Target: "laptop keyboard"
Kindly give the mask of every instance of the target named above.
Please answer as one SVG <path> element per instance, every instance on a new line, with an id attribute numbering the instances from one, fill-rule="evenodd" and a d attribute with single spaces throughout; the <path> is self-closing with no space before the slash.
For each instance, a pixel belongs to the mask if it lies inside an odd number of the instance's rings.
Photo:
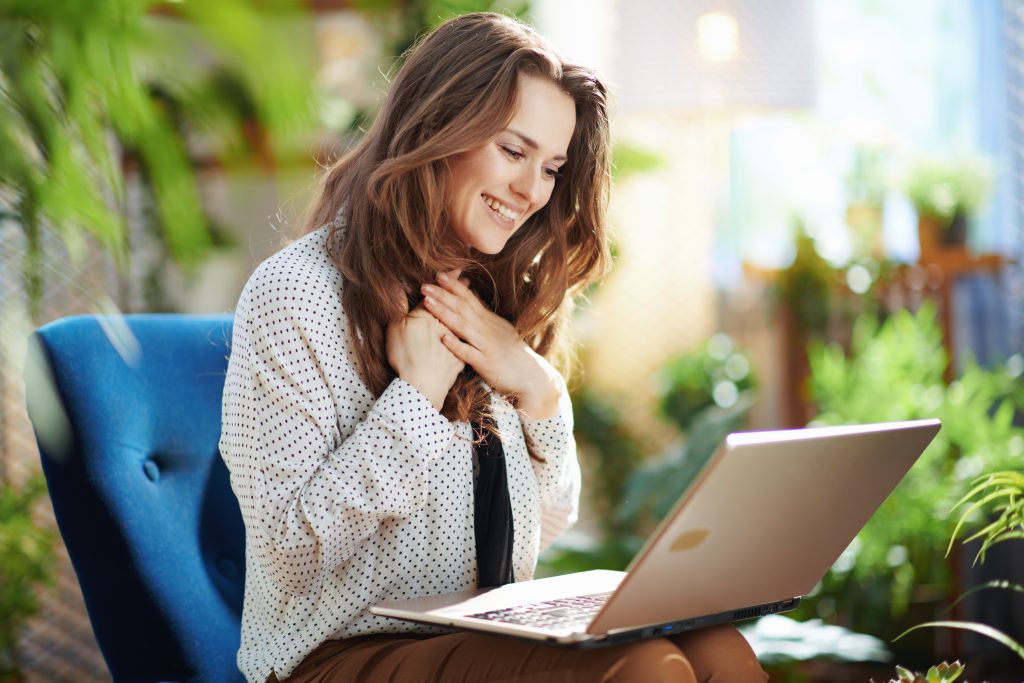
<path id="1" fill-rule="evenodd" d="M 533 627 L 557 629 L 588 625 L 612 593 L 599 594 L 558 599 L 469 615 L 473 618 Z"/>

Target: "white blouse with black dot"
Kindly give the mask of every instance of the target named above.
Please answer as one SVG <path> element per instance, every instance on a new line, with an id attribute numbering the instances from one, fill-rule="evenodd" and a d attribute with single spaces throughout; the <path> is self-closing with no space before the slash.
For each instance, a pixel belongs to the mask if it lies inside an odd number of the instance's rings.
<path id="1" fill-rule="evenodd" d="M 235 315 L 232 347 L 224 392 L 220 446 L 246 526 L 246 573 L 239 667 L 250 682 L 264 682 L 272 671 L 282 680 L 323 641 L 362 634 L 436 631 L 430 627 L 372 616 L 368 606 L 389 599 L 425 596 L 476 587 L 473 497 L 473 451 L 469 424 L 446 420 L 419 391 L 397 377 L 376 400 L 360 377 L 348 339 L 347 320 L 341 304 L 342 277 L 325 250 L 326 227 L 301 238 L 260 265 L 244 288 Z M 559 416 L 537 421 L 523 417 L 496 393 L 493 399 L 505 450 L 514 523 L 514 573 L 517 581 L 532 579 L 539 551 L 576 520 L 580 483 L 569 398 L 563 389 Z M 543 463 L 528 457 L 524 433 L 532 440 Z"/>

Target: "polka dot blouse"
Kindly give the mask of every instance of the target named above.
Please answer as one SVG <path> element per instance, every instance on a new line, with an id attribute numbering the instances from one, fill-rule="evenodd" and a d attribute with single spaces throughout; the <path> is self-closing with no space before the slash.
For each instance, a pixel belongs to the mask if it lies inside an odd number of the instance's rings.
<path id="1" fill-rule="evenodd" d="M 473 520 L 473 451 L 469 424 L 443 418 L 422 393 L 397 377 L 376 399 L 360 379 L 341 302 L 342 278 L 325 250 L 326 227 L 302 238 L 262 263 L 247 283 L 237 307 L 223 402 L 221 448 L 246 527 L 246 578 L 238 665 L 250 682 L 264 682 L 272 671 L 282 680 L 321 642 L 363 634 L 401 632 L 434 632 L 432 628 L 370 615 L 368 606 L 383 600 L 424 596 L 476 587 L 476 566 Z M 492 398 L 504 441 L 514 522 L 514 575 L 520 581 L 532 578 L 539 551 L 576 520 L 580 481 L 569 400 L 563 390 L 560 415 L 543 421 L 524 418 L 499 396 Z M 524 441 L 528 435 L 545 462 L 529 459 Z"/>

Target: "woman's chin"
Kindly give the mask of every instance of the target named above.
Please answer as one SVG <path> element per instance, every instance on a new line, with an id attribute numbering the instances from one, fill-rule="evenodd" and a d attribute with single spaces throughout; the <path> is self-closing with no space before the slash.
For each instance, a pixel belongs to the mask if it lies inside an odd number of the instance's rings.
<path id="1" fill-rule="evenodd" d="M 504 249 L 505 243 L 503 242 L 499 245 L 489 245 L 481 247 L 474 247 L 475 250 L 481 253 L 493 256 L 498 254 Z"/>
<path id="2" fill-rule="evenodd" d="M 497 255 L 503 250 L 508 241 L 507 237 L 503 238 L 492 236 L 488 236 L 483 238 L 473 240 L 469 245 L 471 249 L 477 252 L 489 255 Z"/>
<path id="3" fill-rule="evenodd" d="M 474 252 L 493 256 L 500 253 L 515 232 L 511 230 L 500 230 L 493 226 L 487 226 L 483 229 L 479 229 L 472 231 L 455 229 L 454 234 L 460 242 Z"/>

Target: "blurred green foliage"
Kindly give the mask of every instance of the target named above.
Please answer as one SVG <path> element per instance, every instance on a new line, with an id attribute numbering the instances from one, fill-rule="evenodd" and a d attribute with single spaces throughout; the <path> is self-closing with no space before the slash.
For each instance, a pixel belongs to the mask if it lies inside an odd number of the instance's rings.
<path id="1" fill-rule="evenodd" d="M 690 430 L 694 419 L 702 410 L 716 404 L 728 408 L 738 400 L 739 395 L 754 388 L 755 381 L 748 356 L 736 350 L 733 340 L 725 334 L 716 334 L 697 352 L 680 354 L 672 358 L 659 370 L 657 377 L 660 413 L 684 432 Z"/>
<path id="2" fill-rule="evenodd" d="M 865 313 L 876 314 L 879 307 L 878 289 L 891 283 L 900 266 L 896 263 L 878 255 L 871 246 L 875 237 L 864 233 L 854 236 L 856 240 L 861 240 L 858 253 L 843 265 L 835 265 L 822 255 L 816 238 L 802 219 L 797 218 L 795 222 L 794 253 L 792 262 L 779 272 L 773 283 L 772 294 L 792 317 L 798 331 L 810 338 L 826 338 L 833 327 L 848 328 L 857 317 Z M 855 208 L 862 210 L 846 217 L 868 233 L 873 229 L 865 226 L 881 216 L 870 216 L 877 207 L 862 205 Z"/>
<path id="3" fill-rule="evenodd" d="M 804 599 L 799 614 L 843 621 L 844 625 L 890 640 L 921 617 L 910 608 L 916 603 L 936 605 L 951 594 L 949 563 L 938 561 L 956 524 L 949 513 L 979 473 L 1012 466 L 1024 452 L 1024 431 L 1013 423 L 1017 407 L 1023 405 L 1019 379 L 1024 365 L 1016 356 L 1003 367 L 988 369 L 968 360 L 960 378 L 947 387 L 942 379 L 947 365 L 934 305 L 924 304 L 916 313 L 902 310 L 881 323 L 875 315 L 863 315 L 856 323 L 849 355 L 837 344 L 812 343 L 810 350 L 812 392 L 820 413 L 813 424 L 838 425 L 937 417 L 944 423 L 940 433 L 901 483 L 823 579 L 819 591 Z"/>
<path id="4" fill-rule="evenodd" d="M 188 151 L 188 135 L 205 134 L 214 144 L 213 154 L 229 154 L 245 136 L 237 123 L 253 124 L 268 150 L 306 123 L 313 64 L 293 42 L 282 40 L 278 21 L 303 14 L 301 3 L 278 0 L 257 5 L 241 0 L 160 4 L 152 0 L 99 0 L 92 2 L 1 0 L 0 5 L 0 203 L 12 211 L 26 235 L 25 284 L 33 305 L 41 294 L 43 271 L 41 245 L 43 225 L 61 235 L 74 257 L 82 252 L 86 235 L 94 237 L 123 266 L 127 258 L 126 170 L 135 159 L 154 196 L 156 217 L 169 250 L 181 262 L 188 263 L 200 258 L 212 241 Z"/>
<path id="5" fill-rule="evenodd" d="M 613 178 L 617 181 L 622 181 L 632 176 L 651 172 L 662 168 L 665 164 L 665 158 L 657 152 L 647 147 L 619 140 L 613 145 L 612 164 Z"/>
<path id="6" fill-rule="evenodd" d="M 613 512 L 622 497 L 630 476 L 643 459 L 645 450 L 640 440 L 633 434 L 618 408 L 610 401 L 589 387 L 584 386 L 573 394 L 574 430 L 581 447 L 588 457 L 587 462 L 593 475 L 592 487 L 587 493 L 597 514 L 602 531 L 607 535 L 615 535 L 629 532 Z"/>
<path id="7" fill-rule="evenodd" d="M 804 330 L 814 333 L 822 333 L 836 298 L 833 294 L 841 283 L 841 274 L 819 254 L 814 240 L 802 222 L 798 222 L 794 243 L 795 251 L 792 263 L 780 272 L 774 284 L 774 295 L 782 300 Z"/>
<path id="8" fill-rule="evenodd" d="M 472 12 L 492 11 L 526 19 L 530 8 L 530 0 L 353 0 L 354 7 L 376 18 L 384 30 L 389 43 L 388 51 L 395 56 L 402 55 L 422 34 L 446 20 L 455 16 Z"/>
<path id="9" fill-rule="evenodd" d="M 55 558 L 56 535 L 53 530 L 41 528 L 34 519 L 33 510 L 36 503 L 46 495 L 46 485 L 41 475 L 37 475 L 22 487 L 14 487 L 5 482 L 0 482 L 0 678 L 19 671 L 17 643 L 21 625 L 38 610 L 38 587 L 53 582 L 53 565 Z"/>

